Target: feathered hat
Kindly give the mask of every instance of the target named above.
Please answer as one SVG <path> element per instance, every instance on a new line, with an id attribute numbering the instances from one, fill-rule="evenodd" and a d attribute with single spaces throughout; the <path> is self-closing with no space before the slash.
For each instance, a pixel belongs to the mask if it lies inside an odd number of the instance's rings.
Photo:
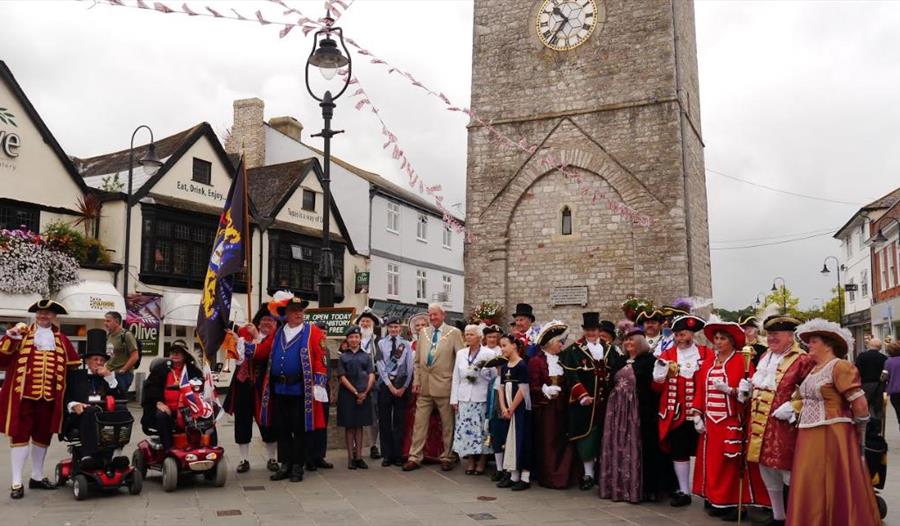
<path id="1" fill-rule="evenodd" d="M 841 351 L 835 354 L 846 354 L 854 345 L 854 338 L 850 332 L 836 323 L 820 318 L 815 318 L 798 326 L 796 330 L 796 336 L 807 345 L 812 336 L 824 337 L 836 346 L 836 351 Z"/>
<path id="2" fill-rule="evenodd" d="M 541 348 L 547 345 L 554 339 L 561 339 L 568 333 L 568 325 L 558 320 L 553 320 L 545 324 L 544 324 L 536 338 L 535 341 Z"/>

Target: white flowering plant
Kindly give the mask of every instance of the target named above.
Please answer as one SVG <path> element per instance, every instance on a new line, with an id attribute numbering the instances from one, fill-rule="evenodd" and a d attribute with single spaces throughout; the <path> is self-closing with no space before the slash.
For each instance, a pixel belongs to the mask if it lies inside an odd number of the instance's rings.
<path id="1" fill-rule="evenodd" d="M 79 265 L 76 259 L 58 250 L 51 248 L 42 236 L 25 228 L 12 230 L 0 229 L 0 292 L 8 294 L 30 294 L 35 293 L 47 297 L 57 292 L 63 287 L 78 282 Z"/>

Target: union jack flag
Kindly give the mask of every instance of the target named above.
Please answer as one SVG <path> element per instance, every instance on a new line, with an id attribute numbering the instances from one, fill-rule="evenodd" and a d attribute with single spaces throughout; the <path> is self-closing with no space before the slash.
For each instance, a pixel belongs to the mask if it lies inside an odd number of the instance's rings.
<path id="1" fill-rule="evenodd" d="M 212 416 L 213 412 L 213 408 L 203 398 L 200 392 L 195 391 L 188 375 L 187 367 L 183 367 L 180 383 L 180 392 L 183 399 L 190 409 L 192 417 L 196 419 L 201 418 L 208 418 Z"/>

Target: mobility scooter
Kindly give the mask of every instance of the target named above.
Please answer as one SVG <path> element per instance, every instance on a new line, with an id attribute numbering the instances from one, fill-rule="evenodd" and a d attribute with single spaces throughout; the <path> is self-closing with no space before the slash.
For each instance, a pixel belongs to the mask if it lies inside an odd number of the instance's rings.
<path id="1" fill-rule="evenodd" d="M 97 452 L 88 457 L 82 457 L 80 435 L 78 428 L 71 429 L 62 437 L 68 444 L 68 450 L 71 456 L 59 462 L 55 469 L 56 485 L 61 486 L 71 479 L 73 496 L 77 500 L 85 500 L 93 490 L 106 491 L 116 491 L 122 487 L 127 487 L 130 494 L 136 495 L 141 493 L 143 484 L 143 473 L 130 465 L 126 456 L 114 456 L 114 452 L 121 449 L 129 443 L 133 424 L 133 418 L 125 407 L 125 400 L 116 400 L 111 395 L 99 400 L 93 400 L 87 404 L 99 410 L 96 417 L 98 444 Z"/>
<path id="2" fill-rule="evenodd" d="M 165 492 L 174 491 L 178 485 L 179 477 L 191 475 L 201 475 L 218 488 L 226 484 L 228 470 L 223 447 L 214 444 L 213 436 L 215 425 L 215 417 L 200 417 L 194 414 L 188 406 L 180 409 L 181 416 L 178 420 L 183 422 L 183 430 L 179 427 L 173 434 L 173 446 L 166 451 L 158 436 L 153 435 L 140 442 L 132 457 L 132 465 L 145 476 L 149 469 L 162 472 L 162 486 Z M 202 389 L 202 383 L 192 379 L 191 384 L 192 389 L 197 396 Z"/>

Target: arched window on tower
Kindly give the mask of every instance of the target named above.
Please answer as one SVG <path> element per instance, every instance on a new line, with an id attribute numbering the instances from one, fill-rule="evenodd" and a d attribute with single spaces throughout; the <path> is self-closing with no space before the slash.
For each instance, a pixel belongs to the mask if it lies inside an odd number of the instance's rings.
<path id="1" fill-rule="evenodd" d="M 561 220 L 561 235 L 572 235 L 572 214 L 571 210 L 567 205 L 562 209 Z"/>

